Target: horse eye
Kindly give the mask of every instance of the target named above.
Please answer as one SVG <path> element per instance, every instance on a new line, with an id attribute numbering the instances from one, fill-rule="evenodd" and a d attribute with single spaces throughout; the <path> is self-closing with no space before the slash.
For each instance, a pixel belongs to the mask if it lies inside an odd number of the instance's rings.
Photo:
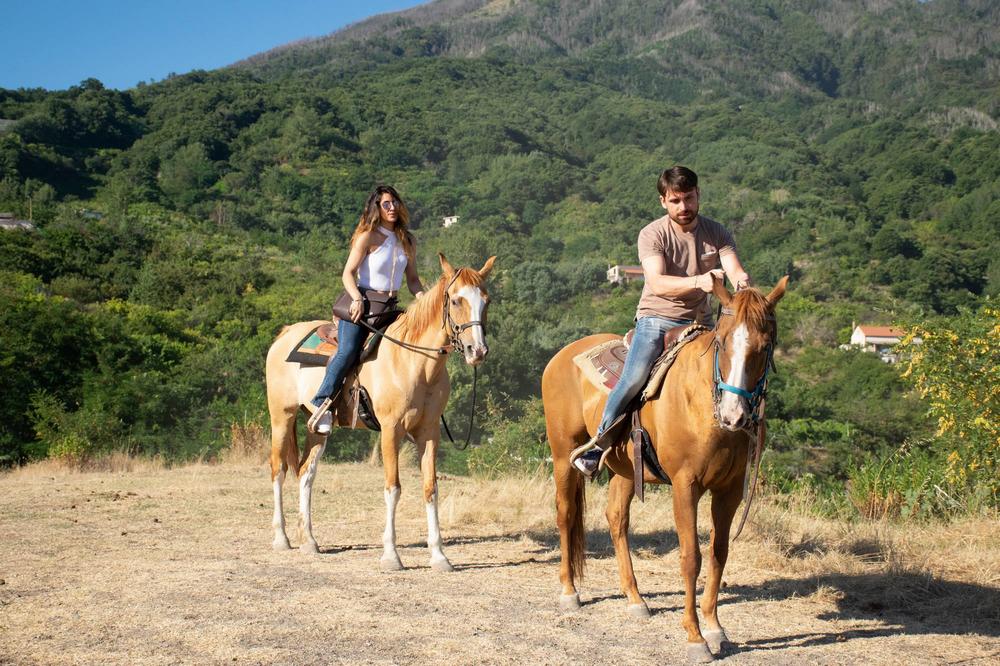
<path id="1" fill-rule="evenodd" d="M 459 299 L 455 298 L 451 299 L 451 305 L 458 307 L 457 306 L 459 305 Z"/>

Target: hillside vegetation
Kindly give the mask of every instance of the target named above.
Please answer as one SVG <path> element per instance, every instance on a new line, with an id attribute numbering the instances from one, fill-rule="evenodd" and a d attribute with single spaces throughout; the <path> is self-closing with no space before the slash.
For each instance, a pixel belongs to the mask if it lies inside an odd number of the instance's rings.
<path id="1" fill-rule="evenodd" d="M 758 284 L 769 286 L 788 273 L 792 288 L 780 307 L 781 343 L 770 399 L 767 480 L 776 488 L 814 490 L 826 510 L 866 515 L 930 515 L 998 506 L 998 316 L 994 298 L 1000 290 L 1000 171 L 998 9 L 992 2 L 582 2 L 476 2 L 454 0 L 372 19 L 323 39 L 283 47 L 222 71 L 192 73 L 125 91 L 110 90 L 92 78 L 66 91 L 0 90 L 0 179 L 0 208 L 35 221 L 36 231 L 0 234 L 1 461 L 8 465 L 47 455 L 82 461 L 112 448 L 177 457 L 213 454 L 235 429 L 266 423 L 262 356 L 279 328 L 288 322 L 328 315 L 360 204 L 377 181 L 395 184 L 412 210 L 423 280 L 434 279 L 439 249 L 457 264 L 477 264 L 497 253 L 489 324 L 491 356 L 481 373 L 477 449 L 445 453 L 445 469 L 491 474 L 545 463 L 544 431 L 538 397 L 541 371 L 555 350 L 582 334 L 628 329 L 639 291 L 606 284 L 607 265 L 634 262 L 637 230 L 660 213 L 654 184 L 661 169 L 680 162 L 702 177 L 702 212 L 734 229 L 741 256 Z M 909 363 L 889 367 L 873 355 L 842 350 L 854 322 L 918 327 L 925 344 Z M 462 421 L 471 406 L 471 371 L 453 362 L 452 422 Z M 338 433 L 330 454 L 344 460 L 366 455 L 369 435 Z M 459 215 L 459 225 L 442 229 L 444 215 Z"/>

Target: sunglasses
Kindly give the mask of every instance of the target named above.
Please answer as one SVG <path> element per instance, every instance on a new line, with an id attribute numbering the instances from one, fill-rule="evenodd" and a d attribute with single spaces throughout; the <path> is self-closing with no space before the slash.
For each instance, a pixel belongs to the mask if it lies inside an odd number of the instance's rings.
<path id="1" fill-rule="evenodd" d="M 400 201 L 394 199 L 390 201 L 385 201 L 381 203 L 382 210 L 388 211 L 392 209 L 398 209 L 401 205 Z"/>

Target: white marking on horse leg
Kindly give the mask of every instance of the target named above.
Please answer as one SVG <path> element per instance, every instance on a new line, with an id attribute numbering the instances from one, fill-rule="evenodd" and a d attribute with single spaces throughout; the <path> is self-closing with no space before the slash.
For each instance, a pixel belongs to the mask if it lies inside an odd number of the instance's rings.
<path id="1" fill-rule="evenodd" d="M 290 546 L 285 530 L 285 524 L 282 507 L 282 486 L 285 476 L 285 471 L 283 468 L 275 477 L 273 482 L 274 510 L 272 525 L 274 529 L 274 538 L 272 546 L 275 550 L 288 550 Z"/>
<path id="2" fill-rule="evenodd" d="M 379 565 L 384 570 L 402 570 L 402 564 L 396 549 L 396 540 L 395 521 L 396 509 L 401 493 L 401 487 L 397 486 L 384 491 L 384 496 L 386 507 L 386 524 L 383 536 L 383 554 Z"/>
<path id="3" fill-rule="evenodd" d="M 307 553 L 318 553 L 318 545 L 312 533 L 311 512 L 311 493 L 316 474 L 319 461 L 325 448 L 325 442 L 316 446 L 311 453 L 309 462 L 306 471 L 302 476 L 300 480 L 299 515 L 300 543 L 300 551 Z"/>
<path id="4" fill-rule="evenodd" d="M 731 337 L 730 369 L 725 382 L 732 386 L 746 389 L 746 361 L 749 350 L 749 333 L 745 324 L 740 324 Z M 735 427 L 747 416 L 744 408 L 745 402 L 739 395 L 728 391 L 723 391 L 719 406 L 719 416 L 722 424 Z"/>
<path id="5" fill-rule="evenodd" d="M 436 483 L 431 501 L 426 503 L 426 510 L 428 526 L 428 547 L 430 551 L 430 564 L 433 569 L 439 571 L 450 572 L 454 569 L 443 552 L 443 542 L 440 531 L 437 506 L 438 492 Z"/>

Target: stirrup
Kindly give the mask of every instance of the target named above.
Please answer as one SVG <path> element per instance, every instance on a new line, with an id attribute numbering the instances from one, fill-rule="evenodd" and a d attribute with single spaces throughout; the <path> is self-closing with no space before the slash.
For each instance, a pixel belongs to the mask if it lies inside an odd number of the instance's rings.
<path id="1" fill-rule="evenodd" d="M 597 436 L 594 436 L 586 443 L 577 447 L 571 451 L 569 458 L 570 463 L 572 466 L 576 459 L 589 452 L 596 449 L 600 449 L 596 444 Z"/>
<path id="2" fill-rule="evenodd" d="M 603 465 L 609 451 L 614 447 L 608 444 L 607 441 L 616 430 L 623 422 L 630 412 L 626 411 L 616 417 L 606 429 L 600 435 L 595 435 L 587 442 L 571 451 L 569 460 L 571 464 L 579 457 L 584 454 L 595 449 L 600 449 L 603 453 L 601 463 Z M 605 445 L 598 444 L 599 441 Z"/>
<path id="3" fill-rule="evenodd" d="M 614 447 L 610 446 L 604 449 L 598 465 L 597 472 L 600 472 L 607 464 L 607 459 Z"/>
<path id="4" fill-rule="evenodd" d="M 324 401 L 319 407 L 315 407 L 310 404 L 314 411 L 312 415 L 307 422 L 307 428 L 310 432 L 315 434 L 317 425 L 322 416 L 328 412 L 333 403 L 333 397 L 324 400 Z"/>

